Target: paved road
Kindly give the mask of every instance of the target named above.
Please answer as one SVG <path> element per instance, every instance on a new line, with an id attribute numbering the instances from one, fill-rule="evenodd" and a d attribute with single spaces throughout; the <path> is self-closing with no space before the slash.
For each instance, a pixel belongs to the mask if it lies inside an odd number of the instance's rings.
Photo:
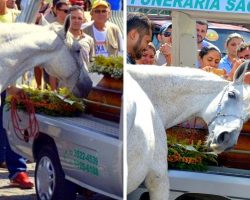
<path id="1" fill-rule="evenodd" d="M 0 168 L 0 200 L 36 200 L 35 190 L 34 188 L 32 189 L 24 190 L 14 187 L 9 186 L 8 172 L 6 169 Z M 112 199 L 98 194 L 96 194 L 91 197 L 92 198 L 86 198 L 81 195 L 78 195 L 77 200 L 112 200 Z M 28 173 L 34 183 L 34 175 L 35 165 L 33 162 L 32 164 L 28 164 Z"/>
<path id="2" fill-rule="evenodd" d="M 9 186 L 8 171 L 5 169 L 0 168 L 0 199 L 3 200 L 36 200 L 35 189 L 22 190 L 18 188 Z M 28 164 L 29 173 L 32 180 L 34 181 L 34 173 L 35 165 L 33 164 Z"/>

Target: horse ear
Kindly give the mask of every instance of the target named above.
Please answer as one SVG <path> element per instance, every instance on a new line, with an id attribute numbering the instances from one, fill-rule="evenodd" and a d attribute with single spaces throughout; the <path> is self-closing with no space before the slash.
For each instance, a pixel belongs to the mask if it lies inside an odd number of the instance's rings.
<path id="1" fill-rule="evenodd" d="M 40 25 L 45 26 L 50 25 L 50 24 L 46 19 L 43 14 L 42 16 L 41 14 L 41 18 L 39 26 Z"/>
<path id="2" fill-rule="evenodd" d="M 67 46 L 71 49 L 73 45 L 74 41 L 74 39 L 70 36 L 71 35 L 67 32 L 65 36 L 65 42 Z"/>
<path id="3" fill-rule="evenodd" d="M 243 82 L 244 76 L 246 72 L 246 71 L 250 70 L 250 61 L 246 61 L 240 65 L 235 72 L 233 80 L 233 82 Z"/>
<path id="4" fill-rule="evenodd" d="M 64 22 L 64 27 L 63 25 L 64 29 L 63 27 L 65 34 L 67 33 L 70 26 L 70 15 L 67 15 Z"/>

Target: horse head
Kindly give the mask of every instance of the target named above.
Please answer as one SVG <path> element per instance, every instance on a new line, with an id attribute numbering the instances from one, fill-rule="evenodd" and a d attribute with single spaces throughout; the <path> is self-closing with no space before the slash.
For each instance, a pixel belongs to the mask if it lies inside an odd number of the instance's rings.
<path id="1" fill-rule="evenodd" d="M 5 24 L 6 23 L 0 24 L 0 48 L 5 50 L 0 52 L 0 92 L 6 89 L 8 85 L 14 82 L 27 71 L 32 69 L 36 66 L 42 66 L 51 75 L 59 79 L 63 86 L 67 87 L 72 90 L 75 95 L 79 97 L 86 97 L 92 86 L 92 82 L 85 67 L 86 67 L 80 53 L 80 45 L 77 40 L 70 39 L 72 40 L 67 39 L 65 32 L 57 27 L 51 26 L 47 26 L 43 27 L 34 25 L 21 23 Z"/>
<path id="2" fill-rule="evenodd" d="M 57 68 L 53 67 L 45 67 L 46 71 L 50 74 L 54 75 L 54 73 L 57 78 L 59 74 L 59 78 L 62 82 L 62 85 L 64 85 L 70 88 L 74 94 L 75 95 L 79 97 L 86 97 L 90 91 L 92 87 L 92 81 L 88 75 L 87 66 L 85 66 L 85 64 L 81 55 L 81 46 L 77 40 L 73 40 L 69 35 L 64 32 L 64 30 L 55 31 L 64 42 L 64 46 L 67 48 L 61 48 L 58 52 L 58 56 L 50 60 L 49 63 L 50 66 L 58 66 L 58 62 L 59 63 L 61 64 L 59 65 L 61 69 L 64 68 L 68 70 L 63 70 L 64 74 L 54 70 L 58 70 Z M 69 56 L 66 55 L 69 54 Z"/>
<path id="3" fill-rule="evenodd" d="M 239 66 L 239 67 L 235 73 L 234 80 L 230 83 L 224 87 L 224 88 L 209 105 L 205 110 L 203 114 L 203 119 L 207 122 L 209 133 L 207 139 L 207 143 L 210 148 L 214 151 L 218 153 L 232 149 L 237 142 L 239 135 L 244 123 L 249 116 L 249 85 L 244 85 L 243 83 L 244 75 L 246 71 L 250 66 L 249 62 L 246 62 Z"/>
<path id="4" fill-rule="evenodd" d="M 74 40 L 70 49 L 71 54 L 75 60 L 76 65 L 78 70 L 78 75 L 77 73 L 78 78 L 73 87 L 72 92 L 77 96 L 86 97 L 90 91 L 92 87 L 92 81 L 88 75 L 87 66 L 84 65 L 83 59 L 81 56 L 81 48 L 82 48 L 77 40 Z"/>

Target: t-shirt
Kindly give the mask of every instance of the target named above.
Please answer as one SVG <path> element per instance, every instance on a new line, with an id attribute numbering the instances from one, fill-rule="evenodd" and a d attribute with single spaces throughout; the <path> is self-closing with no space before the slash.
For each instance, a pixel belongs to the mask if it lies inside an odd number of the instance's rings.
<path id="1" fill-rule="evenodd" d="M 106 40 L 107 30 L 105 29 L 104 31 L 100 31 L 95 28 L 95 26 L 93 26 L 93 30 L 95 41 L 96 41 L 95 52 L 96 55 L 103 55 L 107 57 L 109 55 L 105 45 Z"/>
<path id="2" fill-rule="evenodd" d="M 8 9 L 6 14 L 4 15 L 0 15 L 0 22 L 5 23 L 11 23 L 15 22 L 16 18 L 20 13 L 20 11 L 13 9 Z"/>
<path id="3" fill-rule="evenodd" d="M 232 68 L 232 64 L 228 57 L 228 55 L 224 56 L 220 61 L 219 66 L 220 69 L 225 69 L 227 74 L 229 74 Z"/>

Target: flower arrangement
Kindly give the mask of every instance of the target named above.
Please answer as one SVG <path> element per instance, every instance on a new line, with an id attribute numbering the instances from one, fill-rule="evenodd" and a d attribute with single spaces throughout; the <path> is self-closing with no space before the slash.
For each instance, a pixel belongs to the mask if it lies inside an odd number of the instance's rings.
<path id="1" fill-rule="evenodd" d="M 194 131 L 190 131 L 190 129 L 181 129 L 182 132 L 176 132 L 176 127 L 173 132 L 169 133 L 167 142 L 168 146 L 168 165 L 170 169 L 177 169 L 195 171 L 203 171 L 207 170 L 208 165 L 218 165 L 217 160 L 217 156 L 214 152 L 209 152 L 207 148 L 204 144 L 204 134 L 199 133 Z M 183 137 L 183 135 L 186 136 L 187 137 Z M 196 134 L 198 137 L 197 139 Z"/>
<path id="2" fill-rule="evenodd" d="M 70 117 L 77 116 L 84 112 L 84 105 L 82 99 L 77 98 L 66 88 L 61 88 L 57 91 L 46 90 L 42 90 L 30 88 L 23 88 L 23 92 L 27 97 L 27 99 L 21 99 L 17 97 L 11 95 L 6 98 L 6 103 L 8 107 L 6 108 L 11 109 L 12 102 L 13 98 L 17 100 L 16 108 L 18 109 L 26 111 L 26 107 L 25 103 L 27 103 L 27 100 L 34 105 L 35 111 L 37 113 L 45 114 L 53 116 L 66 116 Z"/>
<path id="3" fill-rule="evenodd" d="M 114 78 L 117 79 L 122 79 L 123 75 L 123 57 L 121 56 L 112 56 L 106 57 L 102 55 L 99 55 L 95 57 L 95 58 L 93 66 L 90 68 L 90 72 L 95 72 L 99 74 L 109 75 Z"/>

